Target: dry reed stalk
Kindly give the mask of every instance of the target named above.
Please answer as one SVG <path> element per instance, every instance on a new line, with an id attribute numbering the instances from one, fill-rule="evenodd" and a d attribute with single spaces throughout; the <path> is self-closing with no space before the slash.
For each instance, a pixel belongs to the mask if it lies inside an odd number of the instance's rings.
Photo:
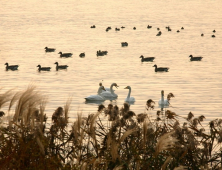
<path id="1" fill-rule="evenodd" d="M 72 103 L 72 99 L 73 98 L 69 97 L 64 107 L 65 121 L 67 125 L 68 121 L 68 114 L 70 109 L 71 101 Z"/>
<path id="2" fill-rule="evenodd" d="M 112 140 L 111 143 L 110 153 L 112 157 L 112 161 L 115 162 L 118 158 L 119 160 L 119 155 L 118 151 L 119 145 L 116 141 Z"/>
<path id="3" fill-rule="evenodd" d="M 96 115 L 95 113 L 91 119 L 90 124 L 90 134 L 95 134 L 95 122 L 97 118 L 101 113 L 102 112 L 97 112 Z"/>
<path id="4" fill-rule="evenodd" d="M 86 170 L 87 168 L 87 164 L 88 163 L 84 162 L 80 169 L 81 170 Z"/>
<path id="5" fill-rule="evenodd" d="M 107 135 L 107 143 L 106 141 L 107 146 L 105 147 L 109 148 L 110 144 L 111 146 L 112 140 L 112 136 L 110 131 Z"/>
<path id="6" fill-rule="evenodd" d="M 149 122 L 145 121 L 143 123 L 142 133 L 143 131 L 143 148 L 145 146 L 146 142 L 147 135 L 148 123 Z"/>
<path id="7" fill-rule="evenodd" d="M 175 143 L 175 142 L 179 141 L 174 137 L 171 136 L 174 134 L 174 131 L 173 131 L 166 133 L 162 136 L 160 137 L 156 145 L 155 154 L 156 157 L 158 154 L 159 153 L 163 150 L 165 150 L 169 149 L 173 147 Z"/>
<path id="8" fill-rule="evenodd" d="M 139 130 L 135 128 L 133 129 L 128 130 L 125 132 L 124 133 L 120 139 L 119 141 L 120 143 L 124 141 L 128 136 L 137 131 Z"/>
<path id="9" fill-rule="evenodd" d="M 172 156 L 168 156 L 168 157 L 164 163 L 161 167 L 161 170 L 165 170 L 167 166 L 171 161 L 172 160 Z"/>
<path id="10" fill-rule="evenodd" d="M 40 152 L 43 154 L 41 155 L 45 155 L 45 151 L 44 146 L 40 140 L 39 137 L 36 137 L 36 140 L 39 146 L 40 150 Z"/>
<path id="11" fill-rule="evenodd" d="M 42 98 L 40 102 L 40 113 L 39 117 L 40 115 L 40 120 L 41 126 L 43 126 L 43 122 L 45 118 L 44 111 L 45 113 L 45 109 L 47 102 L 47 98 Z"/>
<path id="12" fill-rule="evenodd" d="M 175 168 L 173 169 L 175 170 L 187 170 L 187 166 L 180 166 Z"/>
<path id="13" fill-rule="evenodd" d="M 124 167 L 121 165 L 117 166 L 112 170 L 122 170 Z"/>
<path id="14" fill-rule="evenodd" d="M 10 112 L 11 108 L 20 97 L 22 93 L 20 92 L 16 92 L 12 98 L 9 105 L 8 112 Z"/>

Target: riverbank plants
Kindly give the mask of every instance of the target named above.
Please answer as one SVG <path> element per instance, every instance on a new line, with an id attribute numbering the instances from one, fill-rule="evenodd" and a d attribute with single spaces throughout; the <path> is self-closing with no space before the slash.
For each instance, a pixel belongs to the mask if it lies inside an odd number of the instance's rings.
<path id="1" fill-rule="evenodd" d="M 45 112 L 46 102 L 47 101 L 44 95 L 37 91 L 35 86 L 30 86 L 22 92 L 15 92 L 11 90 L 0 94 L 0 163 L 1 169 L 29 169 L 82 170 L 121 170 L 143 170 L 147 169 L 152 170 L 176 170 L 187 169 L 191 170 L 210 169 L 220 169 L 222 156 L 221 148 L 222 136 L 222 119 L 213 120 L 209 122 L 207 127 L 202 125 L 205 120 L 204 116 L 195 117 L 191 112 L 184 118 L 167 108 L 157 111 L 155 118 L 151 119 L 148 113 L 153 112 L 155 104 L 150 98 L 145 104 L 148 112 L 140 113 L 134 113 L 130 108 L 130 104 L 124 103 L 122 107 L 111 104 L 107 106 L 99 105 L 98 110 L 86 117 L 80 113 L 77 113 L 75 122 L 69 121 L 69 116 L 71 99 L 68 99 L 64 106 L 59 106 L 52 115 L 51 117 L 47 117 Z"/>

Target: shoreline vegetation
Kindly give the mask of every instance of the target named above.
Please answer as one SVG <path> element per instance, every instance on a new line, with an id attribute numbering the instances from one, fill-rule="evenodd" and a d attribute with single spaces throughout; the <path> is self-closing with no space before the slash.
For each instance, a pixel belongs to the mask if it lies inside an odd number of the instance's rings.
<path id="1" fill-rule="evenodd" d="M 47 118 L 44 112 L 46 105 L 46 98 L 41 93 L 37 91 L 35 86 L 31 85 L 22 92 L 14 92 L 12 89 L 4 93 L 0 93 L 0 165 L 1 169 L 14 169 L 12 170 L 26 169 L 81 170 L 138 170 L 184 170 L 182 169 L 194 170 L 221 169 L 222 159 L 222 152 L 221 148 L 222 136 L 222 119 L 211 120 L 208 124 L 207 129 L 203 127 L 201 123 L 206 118 L 203 116 L 196 117 L 190 112 L 187 117 L 183 119 L 178 115 L 170 110 L 157 111 L 155 120 L 149 119 L 148 113 L 143 113 L 137 114 L 130 110 L 130 104 L 124 103 L 121 107 L 110 104 L 106 107 L 100 104 L 94 114 L 89 114 L 88 117 L 83 117 L 81 113 L 77 113 L 77 119 L 73 122 L 69 122 L 69 113 L 71 102 L 71 98 L 67 100 L 65 105 L 56 109 L 51 118 Z M 152 100 L 148 100 L 146 104 L 147 111 L 153 110 L 155 104 Z M 49 128 L 47 121 L 52 121 Z M 2 111 L 3 106 L 9 110 Z M 14 116 L 6 116 L 10 114 Z"/>

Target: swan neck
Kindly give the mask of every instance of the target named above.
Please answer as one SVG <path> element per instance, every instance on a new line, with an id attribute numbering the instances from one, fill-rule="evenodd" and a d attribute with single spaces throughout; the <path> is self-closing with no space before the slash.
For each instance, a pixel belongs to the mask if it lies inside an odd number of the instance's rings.
<path id="1" fill-rule="evenodd" d="M 129 88 L 129 90 L 127 98 L 130 98 L 131 90 L 131 88 Z"/>
<path id="2" fill-rule="evenodd" d="M 165 95 L 161 94 L 161 98 L 162 104 L 164 101 L 164 96 Z"/>
<path id="3" fill-rule="evenodd" d="M 113 94 L 114 93 L 113 88 L 114 84 L 111 84 L 110 88 L 110 92 Z"/>

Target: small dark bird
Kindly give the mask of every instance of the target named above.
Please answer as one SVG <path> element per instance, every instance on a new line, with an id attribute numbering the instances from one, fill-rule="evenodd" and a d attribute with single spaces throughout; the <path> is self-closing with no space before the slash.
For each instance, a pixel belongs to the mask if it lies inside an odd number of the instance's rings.
<path id="1" fill-rule="evenodd" d="M 38 71 L 50 71 L 51 67 L 41 67 L 41 65 L 36 66 L 38 67 Z"/>
<path id="2" fill-rule="evenodd" d="M 155 67 L 155 72 L 168 72 L 169 68 L 165 67 L 160 67 L 158 68 L 156 64 L 152 67 Z"/>
<path id="3" fill-rule="evenodd" d="M 133 27 L 134 30 L 136 30 L 136 27 Z"/>
<path id="4" fill-rule="evenodd" d="M 60 57 L 64 57 L 67 58 L 72 56 L 74 54 L 70 53 L 64 53 L 60 52 L 57 54 L 60 54 Z"/>
<path id="5" fill-rule="evenodd" d="M 204 36 L 203 32 L 201 35 L 202 36 Z"/>
<path id="6" fill-rule="evenodd" d="M 98 52 L 97 50 L 97 56 L 102 56 L 107 55 L 108 51 L 103 51 L 99 50 Z"/>
<path id="7" fill-rule="evenodd" d="M 177 30 L 178 33 L 181 31 Z"/>
<path id="8" fill-rule="evenodd" d="M 160 28 L 157 28 L 157 30 L 160 30 Z"/>
<path id="9" fill-rule="evenodd" d="M 120 28 L 124 29 L 126 27 L 123 26 Z"/>
<path id="10" fill-rule="evenodd" d="M 107 27 L 106 30 L 107 33 L 110 29 L 111 31 L 111 27 Z"/>
<path id="11" fill-rule="evenodd" d="M 215 30 L 211 31 L 215 33 L 217 31 Z"/>
<path id="12" fill-rule="evenodd" d="M 19 66 L 20 65 L 9 65 L 6 61 L 5 66 L 6 64 L 6 71 L 11 70 L 17 70 Z"/>
<path id="13" fill-rule="evenodd" d="M 213 35 L 212 35 L 213 38 L 217 36 Z"/>
<path id="14" fill-rule="evenodd" d="M 181 27 L 181 29 L 184 29 L 184 27 Z"/>
<path id="15" fill-rule="evenodd" d="M 94 25 L 89 28 L 96 28 L 96 26 Z"/>
<path id="16" fill-rule="evenodd" d="M 168 26 L 168 31 L 172 31 L 173 30 L 169 27 Z"/>
<path id="17" fill-rule="evenodd" d="M 143 55 L 142 55 L 138 58 L 141 58 L 141 62 L 151 62 L 156 58 L 154 57 L 146 57 L 145 59 Z"/>
<path id="18" fill-rule="evenodd" d="M 115 31 L 120 31 L 120 29 L 119 28 L 115 28 Z"/>
<path id="19" fill-rule="evenodd" d="M 56 70 L 58 71 L 60 69 L 67 69 L 68 65 L 59 65 L 58 62 L 53 63 L 56 64 Z"/>
<path id="20" fill-rule="evenodd" d="M 85 51 L 84 53 L 80 53 L 79 57 L 83 58 L 84 56 L 85 58 Z"/>
<path id="21" fill-rule="evenodd" d="M 124 47 L 128 46 L 128 43 L 126 42 L 121 42 L 121 46 Z"/>
<path id="22" fill-rule="evenodd" d="M 152 26 L 148 25 L 147 27 L 148 29 L 152 28 Z"/>
<path id="23" fill-rule="evenodd" d="M 45 47 L 45 52 L 53 52 L 57 49 L 52 48 Z"/>
<path id="24" fill-rule="evenodd" d="M 160 30 L 156 35 L 156 36 L 160 36 L 162 33 Z"/>
<path id="25" fill-rule="evenodd" d="M 193 55 L 188 56 L 190 57 L 190 61 L 201 61 L 203 57 L 193 57 Z"/>

